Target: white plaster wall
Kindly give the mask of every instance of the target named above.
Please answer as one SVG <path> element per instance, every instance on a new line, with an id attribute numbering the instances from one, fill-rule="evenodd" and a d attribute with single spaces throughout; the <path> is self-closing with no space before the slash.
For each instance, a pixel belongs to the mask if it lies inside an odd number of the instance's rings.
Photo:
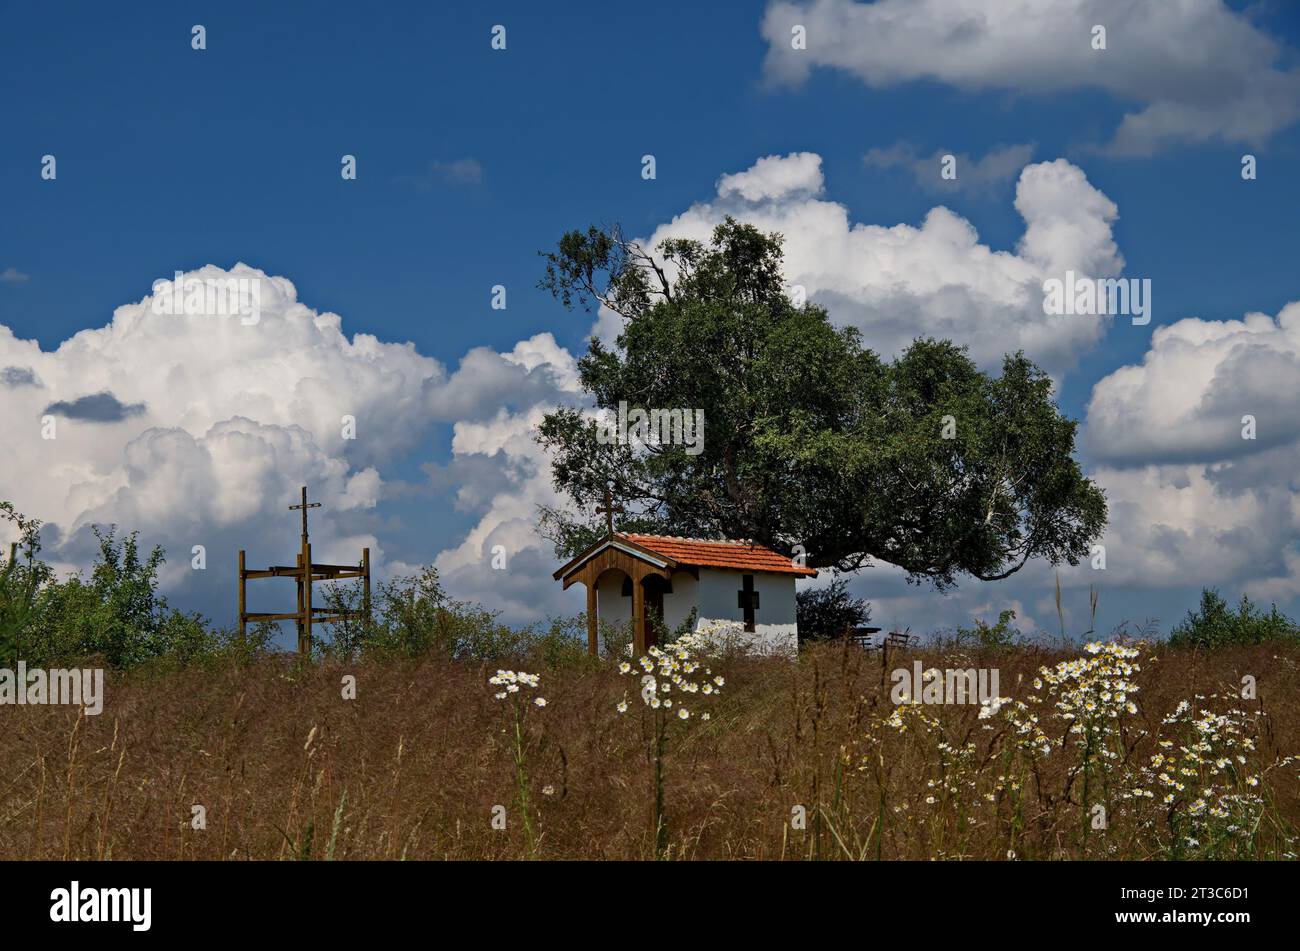
<path id="1" fill-rule="evenodd" d="M 671 577 L 672 592 L 664 594 L 664 624 L 670 632 L 683 623 L 696 603 L 699 585 L 694 576 L 687 571 L 678 571 Z"/>
<path id="2" fill-rule="evenodd" d="M 741 634 L 749 648 L 757 653 L 796 653 L 798 645 L 796 617 L 795 582 L 794 576 L 755 573 L 753 586 L 760 596 L 760 605 L 755 614 L 755 631 L 751 634 Z M 744 611 L 738 605 L 737 592 L 743 588 L 743 572 L 709 569 L 701 569 L 698 589 L 700 618 L 697 629 L 713 621 L 735 622 L 743 632 Z"/>
<path id="3" fill-rule="evenodd" d="M 632 598 L 620 595 L 625 577 L 620 571 L 608 571 L 599 578 L 597 586 L 597 615 L 599 621 L 615 626 L 625 625 L 629 623 L 631 618 Z"/>

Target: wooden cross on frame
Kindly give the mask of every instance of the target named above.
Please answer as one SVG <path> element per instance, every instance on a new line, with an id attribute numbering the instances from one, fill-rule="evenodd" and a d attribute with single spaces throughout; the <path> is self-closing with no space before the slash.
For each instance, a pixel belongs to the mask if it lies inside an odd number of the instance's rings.
<path id="1" fill-rule="evenodd" d="M 321 622 L 330 623 L 350 620 L 368 622 L 371 616 L 371 576 L 369 548 L 363 548 L 359 564 L 342 564 L 318 563 L 313 560 L 308 531 L 308 509 L 323 507 L 321 503 L 308 502 L 308 491 L 305 485 L 301 490 L 301 502 L 288 508 L 302 511 L 302 531 L 300 548 L 293 565 L 274 565 L 264 569 L 249 569 L 246 564 L 246 551 L 238 551 L 238 615 L 240 635 L 246 635 L 248 621 L 256 623 L 286 621 L 294 621 L 297 629 L 299 653 L 307 654 L 311 652 L 313 624 Z M 297 590 L 296 607 L 292 612 L 248 612 L 247 607 L 247 581 L 256 579 L 288 577 L 294 579 Z M 360 610 L 330 606 L 318 607 L 313 604 L 313 584 L 323 581 L 343 581 L 356 579 L 362 583 Z"/>
<path id="2" fill-rule="evenodd" d="M 308 538 L 308 509 L 322 507 L 322 503 L 309 503 L 307 499 L 307 486 L 301 487 L 301 504 L 288 506 L 290 510 L 302 510 L 302 537 L 304 541 Z"/>
<path id="3" fill-rule="evenodd" d="M 597 514 L 606 514 L 607 534 L 611 536 L 614 534 L 614 527 L 613 518 L 616 513 L 621 514 L 625 512 L 624 506 L 614 504 L 610 488 L 606 485 L 603 495 L 603 506 L 597 506 L 596 510 Z"/>

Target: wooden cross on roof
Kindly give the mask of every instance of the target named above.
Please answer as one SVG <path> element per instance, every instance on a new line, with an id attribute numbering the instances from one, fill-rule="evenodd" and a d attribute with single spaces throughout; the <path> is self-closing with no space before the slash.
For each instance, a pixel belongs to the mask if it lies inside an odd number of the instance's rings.
<path id="1" fill-rule="evenodd" d="M 597 506 L 596 511 L 599 514 L 605 514 L 607 526 L 607 534 L 614 535 L 614 527 L 613 518 L 616 513 L 620 514 L 626 512 L 624 507 L 613 503 L 611 491 L 608 485 L 604 488 L 603 499 L 603 506 Z"/>

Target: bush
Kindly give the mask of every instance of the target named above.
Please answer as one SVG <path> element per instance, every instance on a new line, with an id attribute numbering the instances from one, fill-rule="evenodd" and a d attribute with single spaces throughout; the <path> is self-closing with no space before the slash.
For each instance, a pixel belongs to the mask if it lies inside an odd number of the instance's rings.
<path id="1" fill-rule="evenodd" d="M 19 540 L 10 544 L 8 560 L 0 562 L 0 665 L 10 666 L 20 657 L 27 634 L 38 621 L 40 608 L 37 599 L 41 587 L 48 578 L 48 568 L 35 557 L 40 548 L 39 521 L 27 519 L 8 502 L 0 501 L 0 519 L 11 523 L 18 532 Z"/>
<path id="2" fill-rule="evenodd" d="M 113 527 L 105 531 L 95 528 L 100 550 L 89 580 L 76 573 L 61 581 L 46 581 L 35 598 L 36 621 L 29 625 L 21 646 L 21 656 L 33 665 L 95 657 L 111 668 L 126 669 L 167 655 L 185 662 L 210 653 L 222 638 L 198 615 L 173 610 L 157 592 L 157 573 L 164 561 L 163 549 L 155 547 L 147 557 L 142 557 L 135 532 L 119 540 Z"/>
<path id="3" fill-rule="evenodd" d="M 13 543 L 10 548 L 9 556 L 0 569 L 0 665 L 10 666 L 20 657 L 25 634 L 37 619 L 36 596 L 39 590 L 39 578 L 30 565 L 21 563 L 18 553 L 18 543 Z"/>
<path id="4" fill-rule="evenodd" d="M 379 583 L 372 597 L 371 620 L 345 620 L 327 625 L 328 636 L 317 642 L 316 650 L 324 656 L 349 657 L 365 654 L 414 657 L 433 652 L 454 659 L 466 659 L 495 663 L 545 659 L 548 664 L 565 664 L 586 650 L 583 618 L 553 619 L 545 625 L 536 624 L 514 629 L 498 620 L 498 614 L 479 605 L 451 600 L 443 589 L 435 567 L 426 567 L 419 574 L 399 577 Z M 330 610 L 357 612 L 362 609 L 364 594 L 360 584 L 331 586 L 325 598 Z"/>
<path id="5" fill-rule="evenodd" d="M 836 578 L 828 587 L 817 589 L 806 589 L 796 594 L 796 607 L 798 634 L 800 641 L 826 639 L 840 637 L 850 628 L 865 624 L 870 618 L 870 605 L 866 600 L 855 598 L 848 593 L 846 579 Z"/>
<path id="6" fill-rule="evenodd" d="M 174 610 L 157 592 L 158 572 L 165 560 L 161 548 L 155 547 L 146 558 L 141 553 L 136 532 L 119 539 L 115 527 L 93 529 L 99 542 L 99 553 L 88 580 L 76 572 L 60 581 L 36 556 L 40 549 L 39 521 L 25 519 L 9 502 L 0 501 L 0 519 L 16 526 L 21 540 L 11 545 L 8 560 L 0 559 L 0 666 L 10 667 L 20 659 L 36 667 L 91 659 L 118 670 L 148 665 L 170 668 L 226 659 L 245 664 L 266 655 L 275 632 L 274 625 L 262 624 L 247 635 L 211 626 L 202 616 Z"/>
<path id="7" fill-rule="evenodd" d="M 1216 589 L 1202 589 L 1199 607 L 1196 611 L 1189 611 L 1187 617 L 1172 630 L 1169 641 L 1172 646 L 1188 646 L 1206 648 L 1264 643 L 1270 641 L 1296 639 L 1300 634 L 1295 621 L 1280 612 L 1274 603 L 1266 614 L 1244 594 L 1234 612 Z"/>
<path id="8" fill-rule="evenodd" d="M 1017 616 L 1014 610 L 1007 609 L 1000 612 L 997 624 L 991 625 L 978 617 L 973 628 L 958 627 L 953 641 L 959 646 L 972 643 L 983 649 L 998 650 L 1013 647 L 1022 639 L 1022 632 L 1012 625 Z"/>

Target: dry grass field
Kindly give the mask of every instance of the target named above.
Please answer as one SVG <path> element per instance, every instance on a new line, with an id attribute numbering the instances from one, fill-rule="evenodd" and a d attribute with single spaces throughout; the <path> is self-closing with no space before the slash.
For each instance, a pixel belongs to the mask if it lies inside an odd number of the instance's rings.
<path id="1" fill-rule="evenodd" d="M 1110 703 L 1123 675 L 1107 669 L 1062 668 L 1059 690 L 1041 679 L 1041 668 L 1102 654 L 1020 647 L 998 651 L 924 650 L 881 656 L 830 644 L 805 652 L 798 661 L 752 658 L 709 661 L 726 686 L 711 697 L 693 697 L 691 719 L 664 721 L 662 784 L 655 786 L 655 716 L 636 694 L 637 683 L 606 662 L 526 669 L 538 675 L 545 707 L 527 705 L 517 747 L 512 703 L 494 697 L 493 668 L 440 659 L 301 663 L 277 656 L 246 665 L 110 676 L 103 714 L 88 718 L 67 707 L 0 707 L 0 858 L 9 859 L 816 859 L 1293 858 L 1300 815 L 1295 754 L 1300 751 L 1300 649 L 1267 645 L 1205 653 L 1138 644 L 1132 683 L 1115 716 L 1089 706 Z M 979 705 L 893 706 L 887 674 L 918 659 L 936 668 L 997 668 L 1007 704 L 981 718 Z M 657 789 L 662 789 L 664 824 L 658 837 L 652 819 Z M 1246 675 L 1258 679 L 1257 699 L 1239 698 Z M 342 680 L 356 676 L 356 699 L 343 699 Z M 522 822 L 518 765 L 527 797 L 528 823 Z"/>

